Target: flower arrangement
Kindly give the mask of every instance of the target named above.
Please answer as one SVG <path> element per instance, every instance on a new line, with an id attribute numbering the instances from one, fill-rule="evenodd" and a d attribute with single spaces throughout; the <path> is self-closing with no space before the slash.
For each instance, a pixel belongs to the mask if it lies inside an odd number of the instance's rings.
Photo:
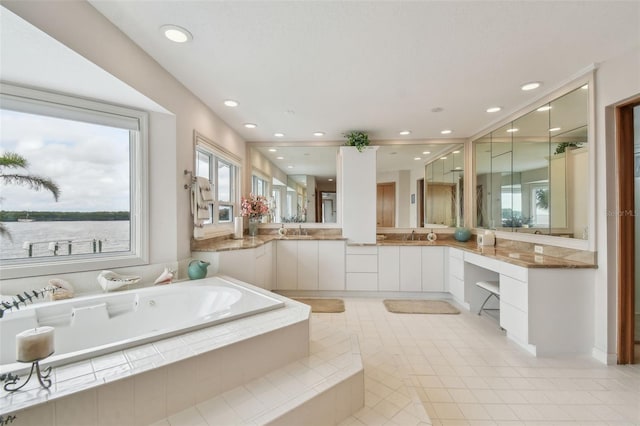
<path id="1" fill-rule="evenodd" d="M 268 202 L 266 197 L 262 196 L 257 196 L 251 193 L 248 198 L 242 197 L 241 202 L 241 212 L 242 216 L 248 217 L 255 220 L 261 220 L 262 216 L 269 212 Z"/>

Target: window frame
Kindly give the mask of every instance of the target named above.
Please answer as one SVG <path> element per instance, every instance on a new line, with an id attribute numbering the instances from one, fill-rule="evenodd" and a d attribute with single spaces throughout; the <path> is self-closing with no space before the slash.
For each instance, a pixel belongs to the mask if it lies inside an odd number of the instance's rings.
<path id="1" fill-rule="evenodd" d="M 241 183 L 240 179 L 242 172 L 241 159 L 198 132 L 194 130 L 194 170 L 194 176 L 197 176 L 197 158 L 199 151 L 209 155 L 209 179 L 212 184 L 214 191 L 214 202 L 209 204 L 211 222 L 203 224 L 203 227 L 194 227 L 194 238 L 198 240 L 203 239 L 226 235 L 234 232 L 234 217 L 240 215 L 240 199 Z M 220 161 L 231 166 L 231 200 L 228 202 L 219 202 L 219 189 L 217 171 L 217 164 Z M 219 206 L 230 206 L 232 209 L 232 214 L 228 222 L 218 222 Z"/>
<path id="2" fill-rule="evenodd" d="M 130 132 L 130 188 L 130 249 L 126 252 L 111 252 L 95 254 L 83 254 L 61 257 L 41 257 L 13 259 L 3 259 L 0 268 L 0 276 L 4 279 L 21 278 L 144 265 L 149 264 L 149 220 L 148 143 L 149 114 L 145 111 L 101 101 L 41 89 L 29 88 L 3 83 L 0 87 L 0 107 L 34 114 L 50 116 L 100 124 L 115 122 L 135 124 L 138 132 Z"/>

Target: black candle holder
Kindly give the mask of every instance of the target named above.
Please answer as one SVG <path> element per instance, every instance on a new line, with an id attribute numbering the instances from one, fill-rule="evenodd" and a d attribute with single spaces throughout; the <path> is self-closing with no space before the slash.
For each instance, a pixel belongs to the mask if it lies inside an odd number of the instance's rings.
<path id="1" fill-rule="evenodd" d="M 0 379 L 5 380 L 4 389 L 9 392 L 14 392 L 23 388 L 30 380 L 35 370 L 37 379 L 42 387 L 46 389 L 50 388 L 52 384 L 50 377 L 53 368 L 50 366 L 43 370 L 41 370 L 39 362 L 43 359 L 39 359 L 32 362 L 30 373 L 25 382 L 21 386 L 16 386 L 21 377 L 9 373 L 0 377 Z"/>

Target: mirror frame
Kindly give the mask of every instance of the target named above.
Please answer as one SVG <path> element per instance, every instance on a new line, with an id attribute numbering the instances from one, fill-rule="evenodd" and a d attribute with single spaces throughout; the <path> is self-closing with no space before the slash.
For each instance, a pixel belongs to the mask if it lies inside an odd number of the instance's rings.
<path id="1" fill-rule="evenodd" d="M 505 231 L 495 231 L 496 236 L 503 239 L 542 244 L 596 252 L 596 197 L 595 193 L 596 183 L 595 126 L 595 66 L 591 66 L 583 75 L 538 98 L 533 102 L 478 132 L 470 138 L 465 146 L 465 169 L 470 172 L 465 172 L 467 183 L 465 198 L 466 205 L 475 206 L 475 192 L 471 189 L 476 187 L 475 156 L 474 143 L 484 136 L 540 107 L 553 101 L 586 84 L 589 84 L 588 103 L 588 126 L 587 137 L 589 149 L 588 158 L 588 219 L 589 231 L 587 240 L 572 238 Z M 472 225 L 477 232 L 485 229 L 476 227 L 474 209 L 466 209 L 464 222 Z"/>

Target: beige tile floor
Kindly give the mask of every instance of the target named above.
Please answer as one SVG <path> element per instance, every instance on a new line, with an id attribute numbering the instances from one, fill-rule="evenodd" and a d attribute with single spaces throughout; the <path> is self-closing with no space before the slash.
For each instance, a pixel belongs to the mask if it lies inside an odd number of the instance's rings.
<path id="1" fill-rule="evenodd" d="M 380 299 L 345 298 L 346 312 L 339 314 L 312 314 L 312 327 L 321 327 L 330 324 L 358 335 L 365 368 L 365 407 L 340 425 L 416 425 L 429 423 L 411 403 L 417 394 L 434 425 L 640 425 L 640 366 L 605 366 L 587 357 L 535 358 L 507 339 L 493 320 L 463 311 L 461 315 L 404 315 L 387 313 Z"/>

